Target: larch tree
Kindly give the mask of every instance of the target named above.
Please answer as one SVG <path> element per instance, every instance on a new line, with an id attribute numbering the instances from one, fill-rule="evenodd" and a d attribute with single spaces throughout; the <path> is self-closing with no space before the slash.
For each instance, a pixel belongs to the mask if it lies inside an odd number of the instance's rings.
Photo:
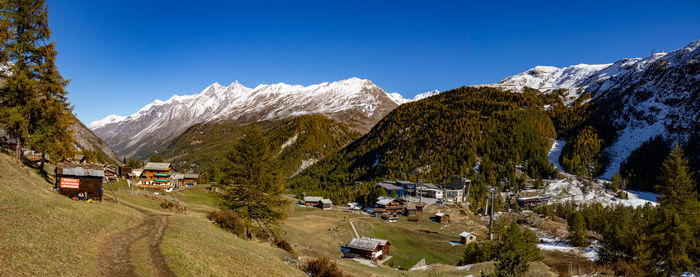
<path id="1" fill-rule="evenodd" d="M 236 211 L 246 222 L 246 237 L 252 237 L 251 228 L 255 223 L 265 232 L 274 237 L 271 226 L 283 220 L 288 216 L 285 209 L 287 201 L 281 195 L 284 189 L 277 158 L 266 138 L 258 127 L 254 123 L 246 127 L 244 137 L 236 142 L 227 158 L 227 166 L 222 203 L 223 207 Z"/>
<path id="2" fill-rule="evenodd" d="M 58 159 L 71 152 L 72 136 L 69 126 L 72 122 L 72 115 L 67 103 L 65 87 L 68 82 L 62 78 L 55 65 L 56 51 L 53 43 L 49 42 L 51 32 L 48 25 L 48 6 L 44 0 L 5 0 L 0 2 L 0 73 L 3 83 L 0 89 L 0 123 L 10 136 L 15 137 L 17 144 L 15 152 L 17 160 L 21 159 L 23 149 L 26 144 L 46 154 L 56 155 Z"/>

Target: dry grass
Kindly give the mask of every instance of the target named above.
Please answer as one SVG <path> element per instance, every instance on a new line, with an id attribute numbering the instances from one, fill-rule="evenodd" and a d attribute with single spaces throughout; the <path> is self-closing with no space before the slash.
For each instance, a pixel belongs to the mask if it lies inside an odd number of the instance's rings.
<path id="1" fill-rule="evenodd" d="M 144 218 L 133 210 L 106 201 L 101 203 L 88 203 L 72 200 L 51 190 L 52 185 L 41 177 L 32 169 L 19 165 L 7 154 L 1 153 L 0 158 L 0 276 L 75 276 L 96 275 L 101 271 L 96 257 L 105 241 L 110 236 L 140 222 Z"/>

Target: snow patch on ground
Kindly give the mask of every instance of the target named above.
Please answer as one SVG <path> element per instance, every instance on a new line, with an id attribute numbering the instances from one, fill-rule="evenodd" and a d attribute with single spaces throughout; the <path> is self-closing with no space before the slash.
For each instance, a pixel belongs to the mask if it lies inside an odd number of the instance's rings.
<path id="1" fill-rule="evenodd" d="M 605 206 L 619 204 L 636 207 L 642 206 L 648 203 L 655 205 L 657 195 L 652 193 L 647 192 L 627 191 L 628 199 L 619 199 L 616 194 L 606 189 L 604 185 L 607 181 L 596 179 L 589 185 L 577 179 L 576 176 L 563 172 L 563 168 L 558 162 L 561 154 L 561 150 L 566 143 L 562 140 L 556 140 L 553 144 L 548 154 L 548 160 L 567 178 L 551 180 L 546 182 L 547 186 L 543 192 L 546 196 L 552 197 L 553 201 L 561 202 L 572 201 L 576 203 L 582 203 L 586 204 L 599 203 Z"/>
<path id="2" fill-rule="evenodd" d="M 372 263 L 368 260 L 357 258 L 353 258 L 354 261 L 360 264 L 370 267 L 378 267 Z"/>
<path id="3" fill-rule="evenodd" d="M 665 129 L 663 121 L 658 121 L 652 125 L 648 125 L 637 128 L 629 126 L 621 132 L 616 142 L 605 150 L 610 155 L 610 163 L 607 169 L 600 177 L 607 180 L 610 180 L 612 176 L 620 170 L 620 164 L 637 148 L 643 143 L 651 138 L 664 133 L 666 129 Z"/>
<path id="4" fill-rule="evenodd" d="M 571 246 L 565 241 L 556 240 L 551 238 L 546 238 L 542 237 L 537 245 L 537 247 L 543 250 L 550 251 L 555 251 L 569 253 L 584 257 L 589 260 L 594 261 L 598 258 L 597 249 L 593 247 L 580 248 Z"/>

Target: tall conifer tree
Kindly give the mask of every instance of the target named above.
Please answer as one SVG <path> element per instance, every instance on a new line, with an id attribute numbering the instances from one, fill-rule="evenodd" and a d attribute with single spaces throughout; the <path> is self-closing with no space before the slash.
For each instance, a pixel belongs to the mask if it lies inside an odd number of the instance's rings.
<path id="1" fill-rule="evenodd" d="M 658 198 L 659 208 L 657 220 L 653 225 L 651 236 L 652 250 L 652 267 L 659 275 L 668 276 L 678 276 L 684 272 L 692 270 L 698 266 L 698 244 L 700 209 L 698 204 L 694 181 L 688 169 L 687 163 L 680 148 L 677 143 L 674 148 L 662 164 L 660 177 L 656 189 L 660 194 Z"/>
<path id="2" fill-rule="evenodd" d="M 246 235 L 251 238 L 251 225 L 258 224 L 262 230 L 274 236 L 274 234 L 270 229 L 270 225 L 275 224 L 284 219 L 287 215 L 284 209 L 286 200 L 282 198 L 283 186 L 278 163 L 274 153 L 270 149 L 270 145 L 260 129 L 254 124 L 250 124 L 246 129 L 244 137 L 236 142 L 228 157 L 228 168 L 226 174 L 226 183 L 224 187 L 223 202 L 224 207 L 235 211 L 247 222 Z"/>

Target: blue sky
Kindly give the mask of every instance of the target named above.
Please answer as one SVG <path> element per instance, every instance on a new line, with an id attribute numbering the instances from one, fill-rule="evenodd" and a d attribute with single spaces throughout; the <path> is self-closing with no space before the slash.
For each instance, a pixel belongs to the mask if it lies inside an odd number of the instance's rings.
<path id="1" fill-rule="evenodd" d="M 675 50 L 700 37 L 700 1 L 478 1 L 283 1 L 86 1 L 49 1 L 50 26 L 59 51 L 58 64 L 64 77 L 73 80 L 68 88 L 70 100 L 79 119 L 86 124 L 110 114 L 129 115 L 155 99 L 165 100 L 174 94 L 194 94 L 215 81 L 225 85 L 237 80 L 250 88 L 262 83 L 285 83 L 306 85 L 355 77 L 369 79 L 389 92 L 398 92 L 407 97 L 432 89 L 445 90 L 465 85 L 495 82 L 538 65 L 566 66 L 581 63 L 609 63 L 621 58 L 647 56 L 654 50 Z"/>

